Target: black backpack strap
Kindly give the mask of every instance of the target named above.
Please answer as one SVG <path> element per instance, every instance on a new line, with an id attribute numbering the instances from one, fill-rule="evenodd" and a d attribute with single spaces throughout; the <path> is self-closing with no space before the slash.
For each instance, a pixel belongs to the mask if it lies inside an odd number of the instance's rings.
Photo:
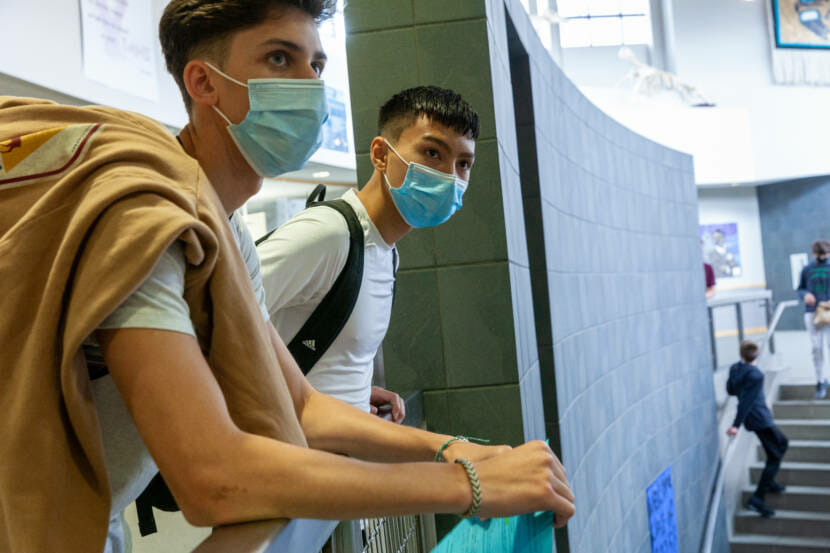
<path id="1" fill-rule="evenodd" d="M 179 510 L 178 506 L 161 474 L 157 473 L 146 488 L 136 500 L 136 505 L 139 530 L 142 537 L 157 532 L 157 528 L 152 507 L 168 512 L 174 512 Z"/>
<path id="2" fill-rule="evenodd" d="M 318 184 L 308 196 L 306 202 L 306 208 L 310 207 L 314 204 L 320 203 L 324 201 L 326 194 L 326 186 L 323 184 Z"/>
<path id="3" fill-rule="evenodd" d="M 321 204 L 324 202 L 326 194 L 326 186 L 322 184 L 318 184 L 309 195 L 306 200 L 306 208 Z M 267 240 L 278 228 L 274 228 L 262 236 L 255 240 L 255 246 L 259 246 L 263 242 Z"/>
<path id="4" fill-rule="evenodd" d="M 355 306 L 362 282 L 364 258 L 364 232 L 356 213 L 349 203 L 341 199 L 319 203 L 314 206 L 324 206 L 337 210 L 345 219 L 349 228 L 350 246 L 345 265 L 329 291 L 302 327 L 287 346 L 304 374 L 308 373 L 331 345 L 346 324 Z"/>

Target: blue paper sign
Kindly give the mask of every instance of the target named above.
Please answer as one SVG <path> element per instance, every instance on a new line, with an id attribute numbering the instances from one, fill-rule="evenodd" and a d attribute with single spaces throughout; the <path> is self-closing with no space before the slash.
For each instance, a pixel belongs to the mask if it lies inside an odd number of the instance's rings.
<path id="1" fill-rule="evenodd" d="M 678 553 L 678 539 L 673 487 L 671 476 L 671 469 L 669 466 L 647 489 L 647 500 L 652 549 L 652 553 Z"/>
<path id="2" fill-rule="evenodd" d="M 431 553 L 550 553 L 553 549 L 553 512 L 540 512 L 539 513 L 505 518 L 491 519 L 484 521 L 477 519 L 465 519 L 440 541 Z"/>

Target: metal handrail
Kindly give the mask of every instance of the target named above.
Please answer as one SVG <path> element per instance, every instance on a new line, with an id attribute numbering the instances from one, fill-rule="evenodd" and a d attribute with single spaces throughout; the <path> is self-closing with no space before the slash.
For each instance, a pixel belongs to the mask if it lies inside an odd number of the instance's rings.
<path id="1" fill-rule="evenodd" d="M 726 295 L 718 296 L 707 300 L 707 308 L 710 332 L 710 343 L 713 367 L 716 371 L 719 367 L 716 339 L 714 310 L 720 307 L 734 306 L 739 341 L 743 340 L 745 335 L 743 315 L 743 304 L 755 301 L 764 302 L 767 321 L 767 331 L 774 326 L 771 323 L 772 315 L 770 307 L 772 300 L 772 291 L 764 289 L 765 290 L 755 290 L 732 292 Z M 774 351 L 774 344 L 771 335 L 768 331 L 764 342 L 769 344 L 770 349 Z"/>
<path id="2" fill-rule="evenodd" d="M 737 441 L 742 429 L 739 429 L 739 434 L 730 438 L 723 455 L 723 459 L 719 464 L 709 506 L 704 536 L 700 549 L 701 553 L 711 553 L 714 531 L 717 521 L 717 516 L 720 506 L 720 500 L 723 490 L 725 479 L 726 470 L 734 454 Z M 797 300 L 787 300 L 778 304 L 761 346 L 761 352 L 758 359 L 758 366 L 763 368 L 762 361 L 766 361 L 767 355 L 771 352 L 769 345 L 773 334 L 786 308 L 797 306 L 801 303 Z M 763 372 L 776 372 L 768 369 Z"/>

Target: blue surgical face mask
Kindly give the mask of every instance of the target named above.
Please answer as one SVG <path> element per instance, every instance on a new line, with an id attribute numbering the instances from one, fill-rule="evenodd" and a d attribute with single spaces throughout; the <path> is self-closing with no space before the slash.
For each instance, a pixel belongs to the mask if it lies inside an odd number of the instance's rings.
<path id="1" fill-rule="evenodd" d="M 397 209 L 407 224 L 416 228 L 436 226 L 448 220 L 462 205 L 462 197 L 469 183 L 454 175 L 445 173 L 414 162 L 408 162 L 386 141 L 388 147 L 408 168 L 404 181 L 399 188 L 392 187 L 385 172 L 383 176 Z"/>
<path id="2" fill-rule="evenodd" d="M 259 175 L 269 178 L 302 168 L 311 156 L 322 145 L 322 126 L 328 118 L 328 111 L 324 83 L 315 79 L 251 79 L 245 84 L 229 76 L 206 61 L 209 67 L 227 79 L 241 86 L 248 87 L 250 108 L 244 120 L 238 124 L 233 124 L 217 107 L 212 106 L 228 124 L 228 131 L 245 159 Z"/>

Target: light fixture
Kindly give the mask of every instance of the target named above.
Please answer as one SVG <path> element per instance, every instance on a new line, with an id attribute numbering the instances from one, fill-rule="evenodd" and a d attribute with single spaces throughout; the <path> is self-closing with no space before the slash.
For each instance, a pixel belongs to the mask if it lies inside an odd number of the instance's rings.
<path id="1" fill-rule="evenodd" d="M 332 174 L 328 171 L 320 171 L 312 173 L 312 177 L 315 178 L 325 178 L 330 176 Z"/>

